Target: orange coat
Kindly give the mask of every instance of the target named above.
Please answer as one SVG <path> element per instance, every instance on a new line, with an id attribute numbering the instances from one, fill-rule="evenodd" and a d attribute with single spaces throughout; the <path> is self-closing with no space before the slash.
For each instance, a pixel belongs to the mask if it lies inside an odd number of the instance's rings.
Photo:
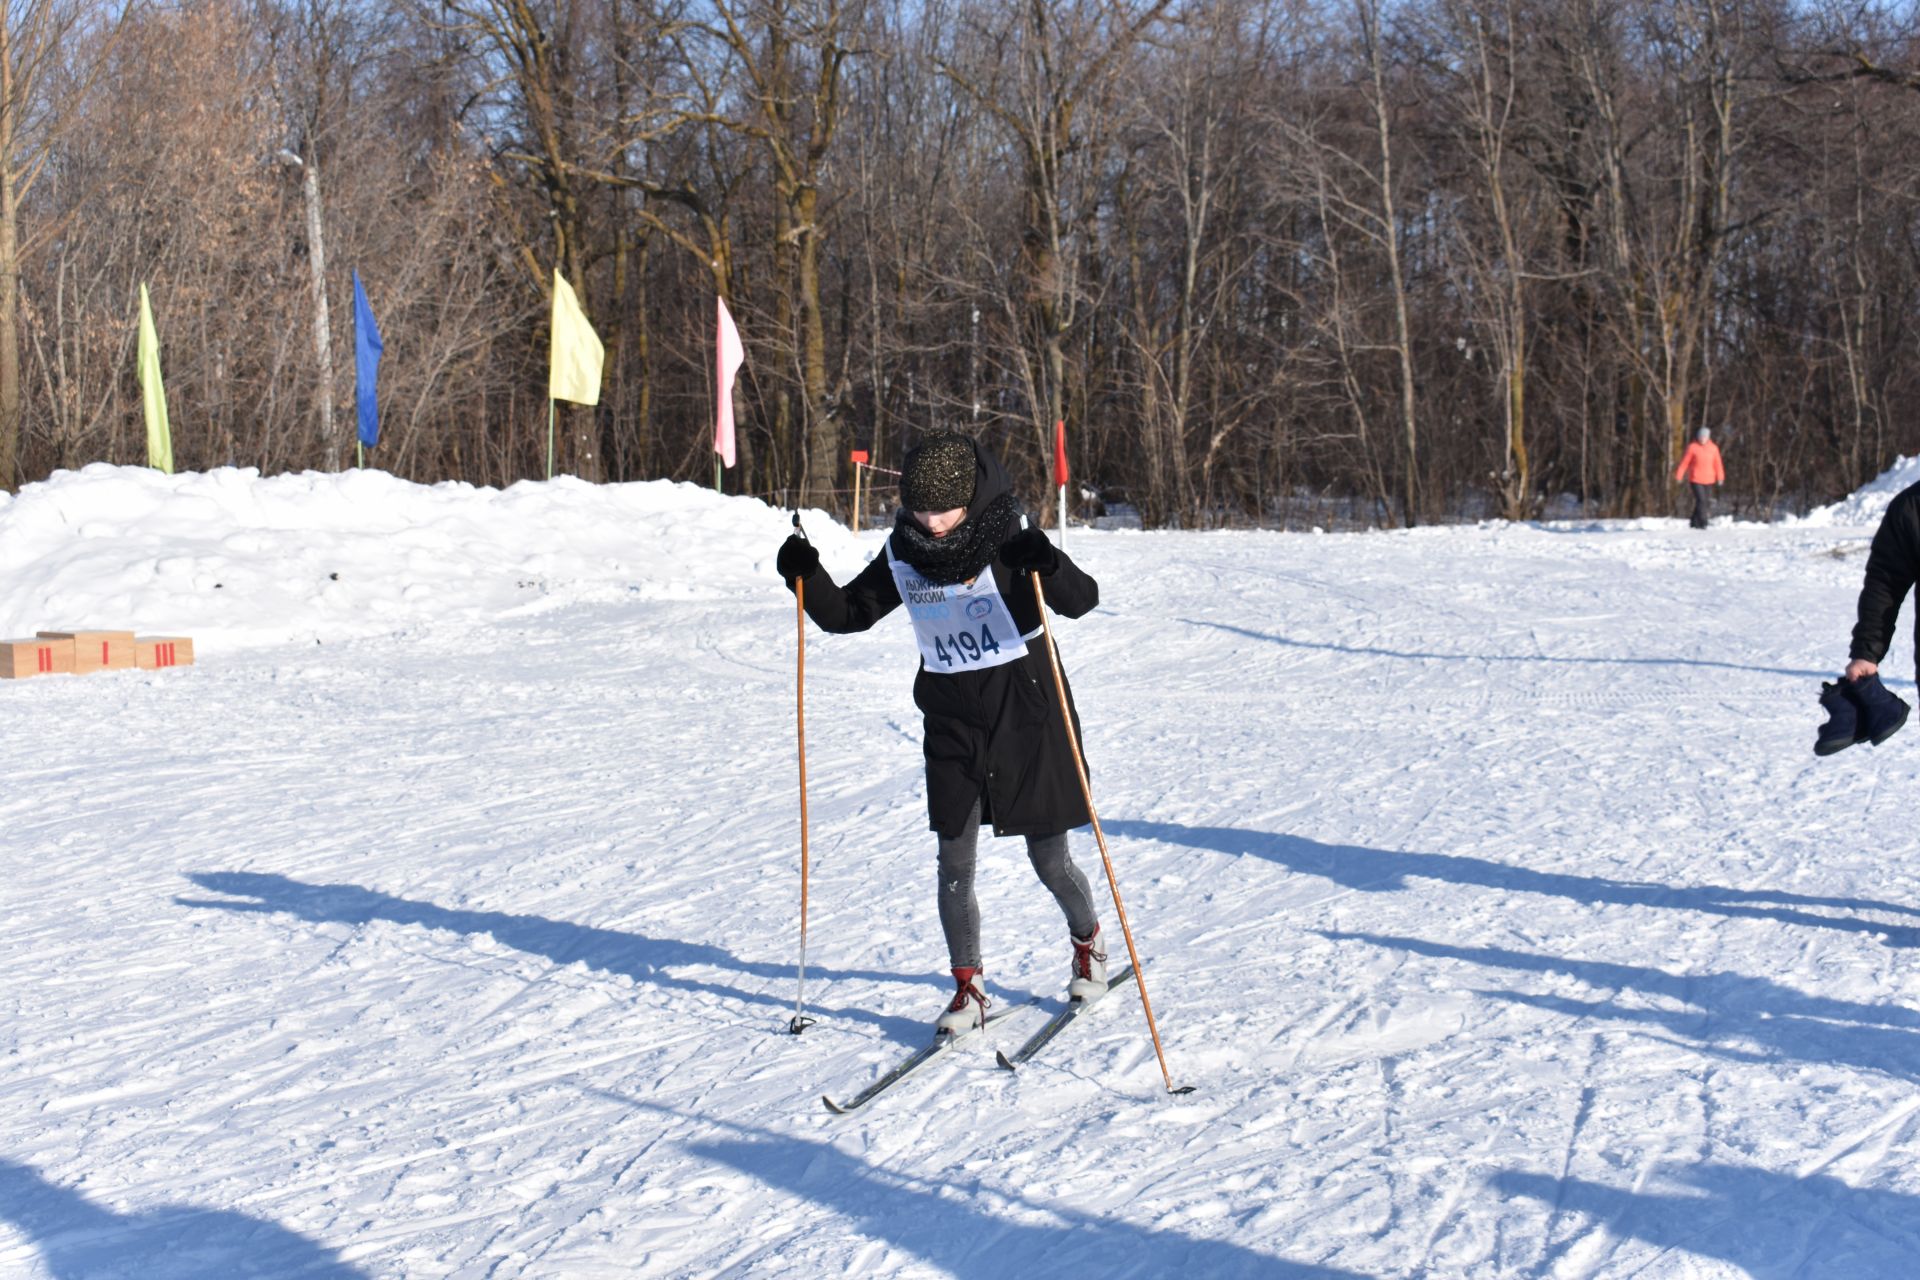
<path id="1" fill-rule="evenodd" d="M 1693 483 L 1714 485 L 1724 483 L 1725 475 L 1721 455 L 1717 445 L 1710 440 L 1705 441 L 1695 440 L 1688 445 L 1675 472 L 1675 479 Z"/>

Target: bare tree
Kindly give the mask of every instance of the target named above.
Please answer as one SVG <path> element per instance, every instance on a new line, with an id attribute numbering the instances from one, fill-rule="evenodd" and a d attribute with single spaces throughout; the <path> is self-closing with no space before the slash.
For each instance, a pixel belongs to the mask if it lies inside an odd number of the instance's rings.
<path id="1" fill-rule="evenodd" d="M 0 489 L 13 489 L 18 483 L 17 458 L 22 427 L 20 276 L 22 260 L 39 246 L 21 233 L 20 208 L 57 146 L 72 130 L 79 106 L 98 83 L 132 0 L 111 7 L 74 0 L 0 0 Z M 60 93 L 48 92 L 57 71 Z"/>
<path id="2" fill-rule="evenodd" d="M 1125 57 L 1168 10 L 1172 0 L 1081 0 L 1053 5 L 1043 0 L 1006 0 L 971 22 L 963 53 L 940 59 L 941 72 L 1000 124 L 1014 143 L 1020 165 L 1022 202 L 1019 258 L 1026 324 L 1032 339 L 1026 373 L 1033 456 L 1043 456 L 1055 423 L 1069 415 L 1068 336 L 1077 324 L 1083 299 L 1078 269 L 1099 193 L 1098 171 Z"/>
<path id="3" fill-rule="evenodd" d="M 1505 516 L 1524 519 L 1537 511 L 1538 499 L 1528 428 L 1527 396 L 1534 319 L 1530 310 L 1530 279 L 1539 273 L 1533 260 L 1535 234 L 1541 224 L 1524 167 L 1515 161 L 1521 146 L 1519 57 L 1528 38 L 1516 0 L 1446 0 L 1436 14 L 1438 27 L 1429 43 L 1436 51 L 1436 78 L 1446 91 L 1438 109 L 1457 131 L 1459 153 L 1472 164 L 1472 180 L 1462 192 L 1462 209 L 1447 240 L 1457 256 L 1462 289 L 1480 335 L 1494 355 L 1489 365 L 1497 384 L 1500 409 L 1500 466 L 1493 479 Z"/>

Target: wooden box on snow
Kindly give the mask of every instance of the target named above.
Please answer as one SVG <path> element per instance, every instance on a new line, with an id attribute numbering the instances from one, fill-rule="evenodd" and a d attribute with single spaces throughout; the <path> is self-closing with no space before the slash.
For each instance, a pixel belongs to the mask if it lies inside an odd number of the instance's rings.
<path id="1" fill-rule="evenodd" d="M 42 674 L 71 673 L 75 672 L 75 646 L 70 639 L 0 639 L 0 678 L 18 678 Z"/>
<path id="2" fill-rule="evenodd" d="M 43 640 L 70 640 L 74 647 L 74 671 L 80 675 L 103 670 L 131 669 L 135 666 L 134 635 L 132 631 L 101 631 L 40 631 L 35 634 Z"/>
<path id="3" fill-rule="evenodd" d="M 155 670 L 169 667 L 193 665 L 194 659 L 193 640 L 187 637 L 138 637 L 133 644 L 137 664 L 141 670 Z"/>

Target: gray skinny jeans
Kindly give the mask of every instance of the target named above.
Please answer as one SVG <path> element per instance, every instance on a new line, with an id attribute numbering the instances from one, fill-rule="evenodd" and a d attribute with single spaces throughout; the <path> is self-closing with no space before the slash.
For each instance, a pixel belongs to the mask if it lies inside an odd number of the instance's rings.
<path id="1" fill-rule="evenodd" d="M 938 908 L 952 967 L 981 968 L 980 917 L 974 889 L 977 844 L 981 810 L 977 800 L 957 837 L 938 839 Z M 1058 902 L 1074 936 L 1086 939 L 1098 926 L 1088 881 L 1070 857 L 1066 832 L 1051 835 L 1026 837 L 1028 857 L 1037 875 Z"/>

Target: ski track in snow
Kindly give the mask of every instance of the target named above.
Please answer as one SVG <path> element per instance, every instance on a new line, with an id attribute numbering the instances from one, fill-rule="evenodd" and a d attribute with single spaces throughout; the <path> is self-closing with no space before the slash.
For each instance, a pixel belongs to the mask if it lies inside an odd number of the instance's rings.
<path id="1" fill-rule="evenodd" d="M 1072 533 L 1068 547 L 1102 582 L 1100 609 L 1056 628 L 1086 724 L 1094 786 L 1174 1077 L 1198 1091 L 1167 1098 L 1135 995 L 1118 993 L 1013 1077 L 992 1064 L 1062 997 L 1066 931 L 1015 841 L 984 841 L 980 884 L 990 985 L 1003 1002 L 1043 1002 L 849 1118 L 822 1112 L 921 1041 L 949 989 L 934 908 L 908 631 L 896 617 L 863 637 L 807 636 L 812 879 L 806 1035 L 787 1036 L 798 944 L 792 604 L 769 568 L 784 515 L 760 510 L 748 536 L 703 515 L 714 590 L 569 589 L 560 557 L 529 608 L 504 584 L 489 600 L 316 645 L 299 625 L 264 625 L 181 671 L 0 683 L 6 983 L 0 999 L 0 1276 L 519 1276 L 1910 1277 L 1920 1256 L 1920 874 L 1902 804 L 1915 793 L 1918 733 L 1816 762 L 1817 680 L 1842 661 L 1867 527 L 1493 526 L 1354 535 Z M 821 531 L 828 564 L 843 580 L 878 543 Z M 1888 673 L 1910 698 L 1904 628 Z M 637 536 L 619 573 L 652 582 Z M 1074 854 L 1104 884 L 1086 832 Z"/>

